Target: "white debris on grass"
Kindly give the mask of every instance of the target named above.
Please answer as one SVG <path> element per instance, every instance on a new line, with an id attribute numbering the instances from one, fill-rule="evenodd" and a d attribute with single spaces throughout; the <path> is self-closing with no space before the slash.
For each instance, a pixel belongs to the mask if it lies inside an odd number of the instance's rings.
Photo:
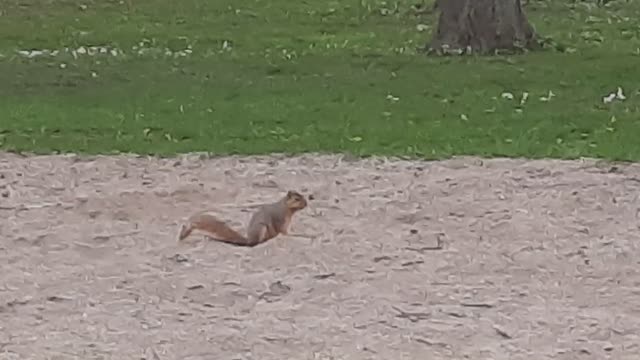
<path id="1" fill-rule="evenodd" d="M 60 50 L 44 49 L 16 50 L 17 55 L 28 58 L 47 57 L 55 57 L 62 54 L 70 54 L 75 59 L 84 56 L 97 56 L 97 55 L 117 57 L 129 55 L 136 55 L 140 56 L 151 55 L 162 55 L 172 57 L 187 57 L 194 53 L 190 44 L 185 49 L 174 51 L 168 48 L 152 47 L 146 46 L 142 42 L 140 46 L 133 46 L 129 52 L 116 47 L 108 46 L 81 46 L 77 48 L 72 48 L 66 47 Z"/>
<path id="2" fill-rule="evenodd" d="M 543 96 L 539 98 L 540 101 L 547 102 L 551 100 L 556 95 L 550 90 L 549 89 L 547 96 Z"/>
<path id="3" fill-rule="evenodd" d="M 602 99 L 604 104 L 610 103 L 617 99 L 617 100 L 624 101 L 626 98 L 621 87 L 617 87 L 617 91 L 609 94 Z"/>
<path id="4" fill-rule="evenodd" d="M 512 93 L 508 92 L 503 92 L 501 95 L 502 98 L 510 100 L 514 99 L 514 95 Z"/>
<path id="5" fill-rule="evenodd" d="M 553 91 L 549 90 L 546 96 L 543 96 L 539 97 L 539 101 L 547 102 L 551 100 L 555 95 Z M 529 92 L 523 91 L 519 102 L 521 106 L 525 104 L 529 97 Z M 504 92 L 501 94 L 501 98 L 511 100 L 515 99 L 515 97 L 513 93 L 509 92 Z"/>

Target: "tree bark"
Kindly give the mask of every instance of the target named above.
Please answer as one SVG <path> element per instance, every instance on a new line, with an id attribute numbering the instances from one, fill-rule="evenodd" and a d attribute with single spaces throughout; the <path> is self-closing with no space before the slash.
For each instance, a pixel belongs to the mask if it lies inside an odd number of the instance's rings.
<path id="1" fill-rule="evenodd" d="M 440 12 L 437 29 L 428 47 L 431 52 L 450 54 L 473 53 L 487 54 L 496 52 L 501 50 L 508 51 L 531 49 L 538 47 L 536 32 L 528 21 L 522 9 L 520 0 L 436 0 L 435 6 Z"/>

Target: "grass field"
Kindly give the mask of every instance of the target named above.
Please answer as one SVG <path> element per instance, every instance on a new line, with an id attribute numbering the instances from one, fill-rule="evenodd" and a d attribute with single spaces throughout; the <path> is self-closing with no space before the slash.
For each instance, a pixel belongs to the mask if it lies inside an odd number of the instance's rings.
<path id="1" fill-rule="evenodd" d="M 349 0 L 324 2 L 310 1 L 258 0 L 249 1 L 161 0 L 101 1 L 41 0 L 4 0 L 0 15 L 0 149 L 13 151 L 106 153 L 117 152 L 168 154 L 191 151 L 208 151 L 216 154 L 286 152 L 351 152 L 358 155 L 379 154 L 438 158 L 463 154 L 490 156 L 563 157 L 593 156 L 622 160 L 640 160 L 640 97 L 640 4 L 636 1 L 615 1 L 602 8 L 593 2 L 533 1 L 526 8 L 527 15 L 541 36 L 553 39 L 545 51 L 526 55 L 479 58 L 430 58 L 416 50 L 428 40 L 437 20 L 434 14 L 417 15 L 411 12 L 412 1 Z M 602 98 L 621 86 L 627 99 L 605 103 Z"/>

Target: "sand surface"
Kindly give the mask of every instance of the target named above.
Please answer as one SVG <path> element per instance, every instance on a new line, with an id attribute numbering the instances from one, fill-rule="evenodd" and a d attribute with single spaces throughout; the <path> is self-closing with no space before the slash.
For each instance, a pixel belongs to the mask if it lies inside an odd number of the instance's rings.
<path id="1" fill-rule="evenodd" d="M 440 162 L 418 162 L 371 159 L 357 161 L 339 156 L 212 158 L 194 155 L 179 158 L 42 156 L 32 158 L 0 153 L 0 359 L 222 359 L 395 359 L 638 359 L 640 355 L 640 266 L 639 225 L 640 165 L 614 165 L 585 161 L 548 161 L 456 159 Z M 242 232 L 254 205 L 277 200 L 289 188 L 314 197 L 309 207 L 293 219 L 291 231 L 305 236 L 283 236 L 254 248 L 235 247 L 194 236 L 182 246 L 175 240 L 181 221 L 195 211 L 212 210 Z M 444 248 L 433 249 L 440 237 Z"/>

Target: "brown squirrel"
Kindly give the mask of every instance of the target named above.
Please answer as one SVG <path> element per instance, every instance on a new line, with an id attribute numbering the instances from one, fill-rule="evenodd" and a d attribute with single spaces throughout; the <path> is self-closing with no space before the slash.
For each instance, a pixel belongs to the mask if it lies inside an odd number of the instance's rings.
<path id="1" fill-rule="evenodd" d="M 287 235 L 289 226 L 293 215 L 298 211 L 303 209 L 308 205 L 306 200 L 300 193 L 293 191 L 288 191 L 286 195 L 277 202 L 263 205 L 253 214 L 248 224 L 246 237 L 231 228 L 223 222 L 214 216 L 205 212 L 198 213 L 190 217 L 185 224 L 182 225 L 178 239 L 180 242 L 190 235 L 195 229 L 205 233 L 211 239 L 239 246 L 247 246 L 251 247 L 267 241 L 275 237 L 279 234 Z"/>

